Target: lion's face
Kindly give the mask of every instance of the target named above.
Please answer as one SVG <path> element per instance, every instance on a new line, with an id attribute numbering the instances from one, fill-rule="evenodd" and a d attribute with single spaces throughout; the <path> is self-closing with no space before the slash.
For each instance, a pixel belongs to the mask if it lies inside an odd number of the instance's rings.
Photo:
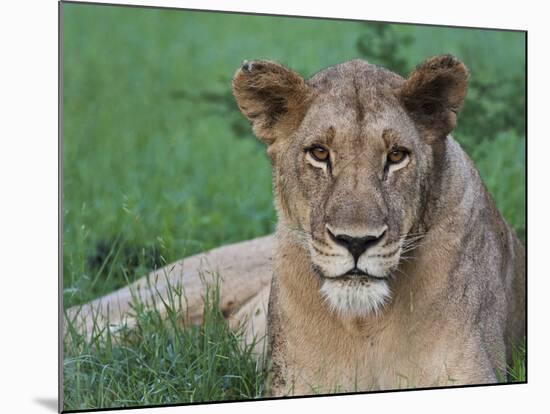
<path id="1" fill-rule="evenodd" d="M 253 121 L 255 133 L 270 145 L 268 150 L 273 162 L 275 195 L 281 224 L 292 232 L 308 252 L 312 270 L 321 278 L 321 292 L 332 307 L 342 313 L 364 314 L 377 311 L 389 297 L 388 278 L 394 275 L 411 242 L 417 239 L 426 186 L 434 163 L 433 150 L 434 141 L 449 132 L 445 117 L 440 115 L 442 100 L 418 98 L 411 83 L 392 73 L 362 61 L 352 61 L 322 71 L 306 82 L 292 72 L 270 62 L 246 64 L 234 79 L 234 91 L 241 110 Z M 445 115 L 450 123 L 454 125 L 454 113 Z M 444 61 L 446 68 L 457 61 Z M 436 92 L 446 88 L 442 85 L 436 85 Z M 435 88 L 427 88 L 432 95 Z M 262 92 L 253 94 L 255 89 Z"/>
<path id="2" fill-rule="evenodd" d="M 388 293 L 387 280 L 397 269 L 404 247 L 421 209 L 421 182 L 430 160 L 430 147 L 421 141 L 404 112 L 387 110 L 383 115 L 368 114 L 359 119 L 350 98 L 342 97 L 327 104 L 323 98 L 313 103 L 300 127 L 287 147 L 283 149 L 276 164 L 277 175 L 290 175 L 287 184 L 278 186 L 278 198 L 288 204 L 289 226 L 296 226 L 297 236 L 302 238 L 310 254 L 312 267 L 323 281 L 323 292 L 337 308 L 342 309 L 350 299 L 366 311 L 375 310 L 383 301 Z"/>

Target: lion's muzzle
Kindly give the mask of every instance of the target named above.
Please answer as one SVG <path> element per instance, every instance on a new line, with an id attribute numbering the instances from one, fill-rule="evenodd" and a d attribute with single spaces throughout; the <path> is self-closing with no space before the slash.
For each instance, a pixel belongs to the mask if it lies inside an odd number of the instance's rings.
<path id="1" fill-rule="evenodd" d="M 333 234 L 327 225 L 327 231 L 331 239 L 336 243 L 346 248 L 351 254 L 354 259 L 356 267 L 360 256 L 368 249 L 380 243 L 386 232 L 385 228 L 380 235 L 367 234 L 361 237 L 355 237 L 345 234 L 340 233 L 338 234 Z"/>

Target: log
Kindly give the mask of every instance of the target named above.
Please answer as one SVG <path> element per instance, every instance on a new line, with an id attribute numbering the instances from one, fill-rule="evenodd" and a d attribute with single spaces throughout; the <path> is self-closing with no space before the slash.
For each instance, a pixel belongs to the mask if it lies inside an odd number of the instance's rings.
<path id="1" fill-rule="evenodd" d="M 136 323 L 133 314 L 133 304 L 139 303 L 148 308 L 154 308 L 165 317 L 169 308 L 176 311 L 183 324 L 198 324 L 202 321 L 205 294 L 208 285 L 213 285 L 219 277 L 220 295 L 220 308 L 232 327 L 243 325 L 245 329 L 244 341 L 251 344 L 255 336 L 258 340 L 255 349 L 260 353 L 264 346 L 267 305 L 272 274 L 271 260 L 274 241 L 274 237 L 270 235 L 221 247 L 183 259 L 159 269 L 120 289 L 85 304 L 69 308 L 65 314 L 79 333 L 91 337 L 94 325 L 107 326 L 113 334 L 125 327 L 131 329 Z"/>

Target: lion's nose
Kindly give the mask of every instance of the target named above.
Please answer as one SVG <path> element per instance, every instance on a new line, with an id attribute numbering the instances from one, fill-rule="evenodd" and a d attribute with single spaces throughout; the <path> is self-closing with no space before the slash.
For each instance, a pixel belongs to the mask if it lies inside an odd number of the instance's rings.
<path id="1" fill-rule="evenodd" d="M 367 235 L 360 237 L 354 237 L 344 234 L 333 234 L 331 230 L 327 228 L 328 233 L 331 239 L 336 243 L 346 248 L 352 255 L 356 263 L 358 262 L 360 256 L 369 248 L 374 246 L 379 243 L 386 233 L 386 228 L 378 235 Z"/>

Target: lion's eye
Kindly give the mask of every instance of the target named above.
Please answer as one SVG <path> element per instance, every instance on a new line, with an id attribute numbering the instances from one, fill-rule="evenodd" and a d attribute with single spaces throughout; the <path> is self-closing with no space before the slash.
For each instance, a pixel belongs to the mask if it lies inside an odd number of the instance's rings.
<path id="1" fill-rule="evenodd" d="M 309 149 L 308 151 L 313 158 L 317 161 L 322 162 L 327 162 L 329 158 L 329 151 L 325 148 L 319 146 L 315 146 L 315 147 Z"/>
<path id="2" fill-rule="evenodd" d="M 388 153 L 387 159 L 389 163 L 393 164 L 397 164 L 401 162 L 406 158 L 407 154 L 408 153 L 404 150 L 399 149 L 395 149 Z"/>

